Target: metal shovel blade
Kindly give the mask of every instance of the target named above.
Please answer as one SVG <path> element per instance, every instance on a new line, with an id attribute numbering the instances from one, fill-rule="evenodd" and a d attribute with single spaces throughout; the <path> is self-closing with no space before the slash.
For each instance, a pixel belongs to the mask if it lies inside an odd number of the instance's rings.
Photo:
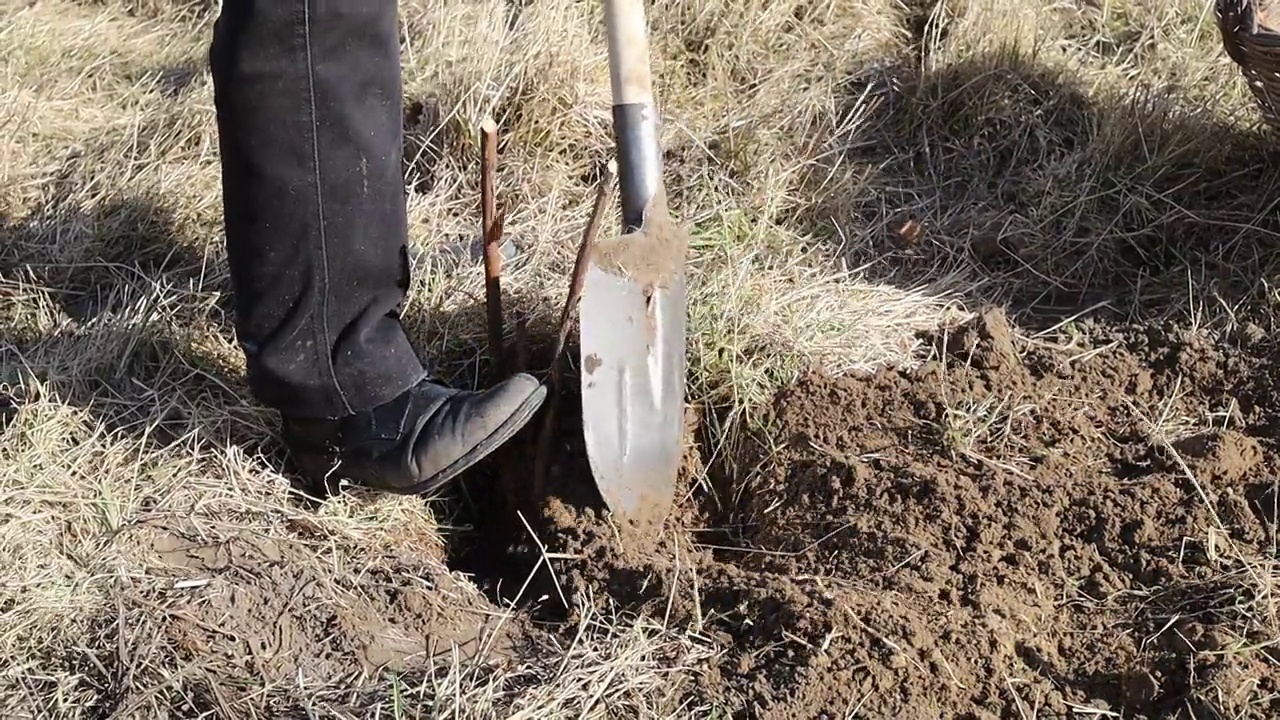
<path id="1" fill-rule="evenodd" d="M 656 107 L 653 99 L 644 0 L 604 0 L 608 44 L 622 234 L 596 243 L 589 257 L 580 306 L 581 383 L 584 430 L 588 458 L 601 495 L 613 513 L 647 524 L 663 519 L 672 503 L 681 459 L 684 410 L 686 308 L 685 235 L 669 219 L 663 182 Z"/>
<path id="2" fill-rule="evenodd" d="M 684 426 L 686 294 L 684 273 L 670 273 L 663 287 L 655 287 L 590 264 L 586 270 L 580 314 L 582 369 L 582 407 L 587 454 L 601 495 L 613 512 L 638 519 L 661 519 L 671 506 L 682 453 L 681 442 Z M 639 243 L 644 236 L 632 236 Z"/>

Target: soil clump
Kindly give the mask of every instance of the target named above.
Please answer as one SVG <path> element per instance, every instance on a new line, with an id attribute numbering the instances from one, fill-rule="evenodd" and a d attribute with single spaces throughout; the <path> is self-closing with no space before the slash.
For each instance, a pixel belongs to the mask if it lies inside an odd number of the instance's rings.
<path id="1" fill-rule="evenodd" d="M 690 691 L 696 702 L 746 718 L 900 717 L 905 718 L 1065 718 L 1092 711 L 1130 717 L 1274 717 L 1280 714 L 1280 652 L 1258 648 L 1276 642 L 1280 626 L 1269 590 L 1277 580 L 1274 486 L 1280 465 L 1272 440 L 1280 411 L 1273 343 L 1263 337 L 1228 345 L 1170 327 L 1082 325 L 1052 340 L 1020 336 L 1000 310 L 988 310 L 970 323 L 932 338 L 934 357 L 916 368 L 839 379 L 811 371 L 777 397 L 769 424 L 775 432 L 742 478 L 722 479 L 714 495 L 689 484 L 702 459 L 691 446 L 681 504 L 659 538 L 636 545 L 586 504 L 552 500 L 536 526 L 560 598 L 587 598 L 657 617 L 715 643 L 718 657 Z"/>

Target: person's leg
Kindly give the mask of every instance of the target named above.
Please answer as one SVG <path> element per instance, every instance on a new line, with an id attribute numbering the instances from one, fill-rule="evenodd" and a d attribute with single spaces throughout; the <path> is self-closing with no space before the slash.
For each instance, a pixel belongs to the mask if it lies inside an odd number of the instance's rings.
<path id="1" fill-rule="evenodd" d="M 211 51 L 222 153 L 227 247 L 234 281 L 238 333 L 248 358 L 248 379 L 255 394 L 267 405 L 304 417 L 331 417 L 369 409 L 393 398 L 420 380 L 424 371 L 395 314 L 407 291 L 406 221 L 401 165 L 401 98 L 394 0 L 228 0 L 216 25 Z"/>
<path id="2" fill-rule="evenodd" d="M 236 332 L 246 355 L 249 383 L 257 400 L 282 412 L 286 439 L 308 467 L 318 473 L 340 458 L 339 472 L 359 482 L 407 492 L 432 489 L 493 449 L 528 421 L 546 392 L 532 377 L 520 376 L 486 393 L 456 393 L 430 383 L 398 317 L 409 283 L 402 149 L 399 43 L 395 0 L 225 0 L 210 49 L 222 163 L 226 241 L 235 298 Z"/>

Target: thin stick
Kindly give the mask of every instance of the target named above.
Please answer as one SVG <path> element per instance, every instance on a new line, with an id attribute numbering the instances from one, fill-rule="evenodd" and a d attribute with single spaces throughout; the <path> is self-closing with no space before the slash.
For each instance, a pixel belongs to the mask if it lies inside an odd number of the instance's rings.
<path id="1" fill-rule="evenodd" d="M 551 360 L 551 379 L 554 391 L 560 389 L 563 353 L 570 325 L 570 316 L 579 301 L 584 281 L 588 257 L 603 218 L 604 212 L 616 177 L 617 167 L 616 161 L 610 159 L 601 178 L 591 215 L 584 231 L 575 260 L 569 291 L 559 319 L 558 333 Z"/>
<path id="2" fill-rule="evenodd" d="M 551 443 L 558 405 L 562 389 L 563 356 L 569 330 L 571 314 L 579 302 L 591 248 L 597 235 L 616 176 L 617 169 L 616 162 L 611 160 L 608 164 L 599 184 L 592 213 L 584 230 L 575 261 L 569 291 L 560 316 L 557 338 L 551 358 L 550 376 L 551 390 L 536 445 L 532 491 L 534 498 L 542 497 L 549 468 Z"/>
<path id="3" fill-rule="evenodd" d="M 503 314 L 501 292 L 501 243 L 503 220 L 497 215 L 495 194 L 497 155 L 497 126 L 492 117 L 486 115 L 481 124 L 482 159 L 481 166 L 482 235 L 483 243 L 488 337 L 495 379 L 504 378 L 505 350 L 503 343 Z"/>

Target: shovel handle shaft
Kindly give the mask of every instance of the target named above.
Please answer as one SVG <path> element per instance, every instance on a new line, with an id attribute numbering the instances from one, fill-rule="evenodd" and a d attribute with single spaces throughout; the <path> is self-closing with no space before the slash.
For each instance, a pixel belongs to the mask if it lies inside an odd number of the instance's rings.
<path id="1" fill-rule="evenodd" d="M 613 100 L 615 105 L 626 104 L 652 104 L 653 98 L 646 16 L 644 8 L 644 0 L 605 0 L 604 7 Z"/>
<path id="2" fill-rule="evenodd" d="M 605 13 L 613 103 L 613 121 L 617 155 L 619 197 L 624 232 L 635 232 L 643 225 L 646 211 L 659 188 L 662 169 L 657 110 L 654 104 L 644 0 L 605 0 Z"/>

